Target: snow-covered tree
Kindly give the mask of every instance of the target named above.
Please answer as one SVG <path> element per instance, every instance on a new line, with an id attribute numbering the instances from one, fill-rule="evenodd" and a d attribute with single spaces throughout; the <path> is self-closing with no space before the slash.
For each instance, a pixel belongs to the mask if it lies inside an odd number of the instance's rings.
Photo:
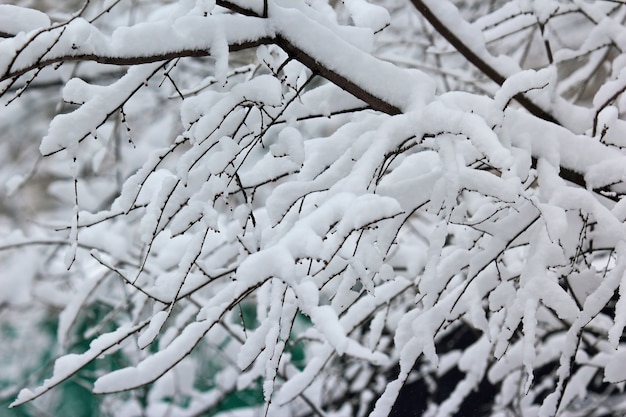
<path id="1" fill-rule="evenodd" d="M 626 199 L 626 124 L 624 120 L 626 80 L 626 8 L 621 1 L 549 0 L 340 0 L 88 0 L 84 2 L 24 1 L 0 5 L 0 173 L 6 197 L 0 200 L 0 399 L 15 412 L 72 415 L 80 406 L 108 416 L 205 416 L 237 408 L 240 416 L 467 416 L 605 416 L 626 414 L 626 338 Z"/>

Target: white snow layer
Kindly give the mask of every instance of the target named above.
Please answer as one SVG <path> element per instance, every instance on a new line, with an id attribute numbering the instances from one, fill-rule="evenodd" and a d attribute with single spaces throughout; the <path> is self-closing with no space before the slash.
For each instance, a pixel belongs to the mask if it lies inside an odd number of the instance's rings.
<path id="1" fill-rule="evenodd" d="M 10 35 L 15 35 L 21 32 L 28 32 L 36 29 L 48 27 L 51 23 L 49 18 L 45 13 L 32 9 L 11 5 L 0 5 L 0 33 L 4 33 Z"/>

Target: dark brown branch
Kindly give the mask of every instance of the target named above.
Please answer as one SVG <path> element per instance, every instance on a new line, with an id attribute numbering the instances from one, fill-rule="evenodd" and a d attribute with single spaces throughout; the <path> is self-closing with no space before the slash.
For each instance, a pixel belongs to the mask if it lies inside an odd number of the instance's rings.
<path id="1" fill-rule="evenodd" d="M 312 72 L 325 78 L 340 88 L 368 104 L 373 109 L 391 115 L 401 114 L 401 109 L 379 97 L 373 95 L 351 80 L 336 72 L 324 66 L 313 57 L 280 35 L 274 38 L 266 37 L 246 42 L 229 44 L 230 52 L 256 47 L 265 44 L 275 44 L 280 47 L 291 57 L 309 68 Z M 40 69 L 59 62 L 80 61 L 92 61 L 104 64 L 121 65 L 137 65 L 169 60 L 184 57 L 203 57 L 210 56 L 210 50 L 189 49 L 180 51 L 171 51 L 153 55 L 125 57 L 100 56 L 95 54 L 67 55 L 41 60 L 31 65 L 13 71 L 9 71 L 0 77 L 0 82 L 18 77 L 36 69 Z M 506 78 L 479 56 L 457 36 L 424 4 L 423 0 L 410 0 L 417 9 L 442 36 L 448 40 L 456 49 L 481 71 L 495 82 L 502 85 Z M 559 121 L 551 114 L 534 103 L 521 93 L 513 98 L 533 115 L 549 122 L 561 125 Z M 560 176 L 566 180 L 585 188 L 586 184 L 583 175 L 567 168 L 561 167 Z M 238 13 L 250 16 L 259 16 L 256 12 L 241 7 L 228 1 L 218 0 L 217 4 Z M 601 194 L 606 197 L 617 201 L 618 197 L 606 193 Z"/>
<path id="2" fill-rule="evenodd" d="M 252 48 L 264 44 L 275 43 L 291 56 L 316 73 L 358 98 L 369 104 L 371 108 L 391 115 L 401 114 L 401 109 L 366 91 L 360 86 L 339 74 L 323 66 L 312 57 L 279 35 L 276 39 L 262 38 L 248 42 L 228 45 L 230 52 Z M 93 54 L 73 55 L 66 55 L 38 61 L 34 64 L 8 73 L 0 77 L 0 82 L 20 76 L 35 69 L 39 69 L 59 62 L 82 61 L 93 61 L 103 64 L 122 65 L 137 65 L 170 60 L 182 57 L 203 57 L 210 56 L 210 51 L 194 49 L 171 52 L 146 56 L 120 57 L 102 56 Z"/>
<path id="3" fill-rule="evenodd" d="M 338 73 L 327 68 L 322 65 L 313 57 L 309 55 L 282 37 L 278 36 L 275 43 L 279 46 L 292 58 L 298 61 L 310 69 L 315 73 L 326 79 L 345 91 L 360 99 L 370 105 L 374 109 L 390 115 L 396 115 L 402 113 L 399 108 L 372 94 L 364 90 L 362 87 Z"/>
<path id="4" fill-rule="evenodd" d="M 255 17 L 262 17 L 261 15 L 257 13 L 252 10 L 244 8 L 230 1 L 224 0 L 216 0 L 216 4 L 220 6 L 228 9 L 232 11 L 246 16 Z M 264 18 L 268 16 L 263 16 Z"/>
<path id="5" fill-rule="evenodd" d="M 414 6 L 433 27 L 436 31 L 446 39 L 455 49 L 484 74 L 499 85 L 503 84 L 506 78 L 479 56 L 462 40 L 442 22 L 436 14 L 421 0 L 410 0 Z M 513 96 L 515 100 L 530 113 L 539 118 L 558 125 L 562 125 L 554 116 L 534 103 L 522 93 Z M 586 189 L 586 183 L 583 175 L 567 168 L 561 166 L 559 174 L 561 178 L 580 186 Z M 614 201 L 618 201 L 620 197 L 605 193 L 601 193 L 601 195 Z M 536 166 L 537 159 L 533 157 L 532 161 L 534 166 Z M 599 190 L 593 190 L 599 193 L 606 190 L 603 189 Z"/>
<path id="6" fill-rule="evenodd" d="M 507 78 L 501 74 L 479 56 L 441 21 L 437 15 L 430 10 L 422 0 L 410 0 L 415 7 L 433 27 L 441 35 L 462 55 L 470 62 L 497 84 L 502 85 Z M 534 103 L 522 94 L 518 94 L 513 98 L 532 114 L 544 120 L 557 124 L 561 124 L 554 116 Z"/>
<path id="7" fill-rule="evenodd" d="M 183 57 L 205 57 L 210 56 L 210 51 L 202 49 L 188 49 L 190 50 L 170 51 L 160 54 L 141 56 L 119 57 L 90 54 L 64 55 L 48 59 L 42 59 L 31 65 L 5 73 L 0 78 L 0 82 L 20 76 L 30 71 L 46 67 L 61 62 L 84 61 L 92 61 L 97 63 L 124 66 L 137 65 L 170 60 Z M 229 49 L 231 52 L 243 50 L 274 42 L 272 38 L 261 38 L 253 41 L 230 44 Z"/>

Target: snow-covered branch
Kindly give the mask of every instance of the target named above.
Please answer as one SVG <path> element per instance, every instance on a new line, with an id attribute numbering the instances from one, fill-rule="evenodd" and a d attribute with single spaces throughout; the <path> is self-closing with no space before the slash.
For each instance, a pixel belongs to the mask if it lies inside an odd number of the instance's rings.
<path id="1" fill-rule="evenodd" d="M 0 132 L 0 179 L 8 196 L 0 201 L 0 365 L 0 401 L 18 408 L 30 403 L 66 416 L 71 383 L 102 415 L 193 416 L 236 411 L 244 416 L 458 416 L 467 414 L 537 416 L 623 414 L 625 295 L 626 145 L 622 28 L 626 7 L 608 2 L 388 0 L 382 1 L 189 0 L 154 2 L 87 1 L 77 13 L 66 3 L 42 0 L 46 13 L 16 6 L 0 7 Z M 25 343 L 51 364 L 30 380 Z M 9 400 L 17 385 L 29 386 Z"/>

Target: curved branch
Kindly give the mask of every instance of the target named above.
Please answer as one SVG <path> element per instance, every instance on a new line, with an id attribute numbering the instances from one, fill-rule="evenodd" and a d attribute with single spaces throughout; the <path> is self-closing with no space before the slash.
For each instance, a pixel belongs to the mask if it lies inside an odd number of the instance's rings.
<path id="1" fill-rule="evenodd" d="M 498 85 L 502 85 L 507 78 L 499 72 L 478 54 L 444 23 L 435 12 L 430 9 L 423 0 L 410 0 L 415 7 L 437 31 L 441 35 L 461 54 L 471 63 Z M 514 97 L 516 101 L 525 108 L 532 114 L 544 120 L 557 124 L 561 124 L 554 116 L 534 103 L 521 93 Z"/>
<path id="2" fill-rule="evenodd" d="M 185 49 L 187 50 L 169 51 L 157 54 L 142 56 L 133 56 L 125 57 L 89 54 L 62 55 L 47 59 L 42 59 L 30 65 L 11 71 L 7 71 L 4 75 L 0 76 L 0 82 L 19 77 L 33 70 L 40 69 L 62 62 L 89 61 L 105 64 L 121 66 L 129 66 L 153 63 L 163 61 L 167 61 L 178 58 L 187 57 L 206 57 L 211 56 L 210 51 L 205 49 Z M 265 37 L 253 41 L 236 43 L 229 44 L 229 50 L 233 52 L 256 47 L 260 45 L 273 43 L 273 38 Z"/>
<path id="3" fill-rule="evenodd" d="M 372 109 L 391 115 L 402 114 L 404 105 L 410 95 L 408 91 L 422 88 L 427 91 L 427 87 L 416 85 L 425 80 L 407 75 L 406 71 L 398 69 L 395 73 L 401 80 L 388 80 L 384 85 L 368 78 L 366 74 L 374 74 L 397 68 L 391 64 L 364 53 L 344 40 L 324 26 L 313 23 L 299 12 L 274 9 L 269 17 L 273 21 L 272 30 L 267 30 L 265 35 L 252 40 L 231 40 L 228 45 L 230 51 L 238 51 L 266 44 L 274 44 L 280 47 L 290 56 L 340 88 L 366 103 Z M 171 50 L 143 56 L 127 56 L 99 55 L 91 52 L 62 54 L 45 59 L 41 58 L 33 63 L 13 70 L 7 70 L 0 78 L 0 82 L 20 77 L 30 71 L 43 68 L 60 62 L 81 61 L 92 61 L 104 64 L 121 65 L 137 65 L 165 61 L 182 57 L 205 57 L 211 55 L 210 48 L 198 47 L 193 49 Z M 488 60 L 466 43 L 452 30 L 442 20 L 427 4 L 428 0 L 410 0 L 413 4 L 440 34 L 446 38 L 461 54 L 496 83 L 502 84 L 506 78 Z M 521 93 L 513 97 L 533 115 L 543 120 L 562 125 L 554 116 L 537 105 Z M 335 51 L 320 57 L 317 49 L 311 49 L 310 30 L 323 37 L 333 44 Z M 561 166 L 559 176 L 586 189 L 586 183 L 583 175 L 566 167 Z M 253 10 L 245 9 L 233 2 L 221 0 L 216 4 L 254 19 L 260 15 Z M 315 25 L 300 32 L 307 32 L 303 36 L 290 32 L 289 28 L 301 26 L 292 24 L 295 18 L 305 25 Z M 343 60 L 350 59 L 352 67 L 335 66 L 336 55 L 341 55 Z M 600 194 L 615 201 L 619 197 L 606 193 Z M 594 190 L 599 192 L 608 190 Z"/>
<path id="4" fill-rule="evenodd" d="M 258 13 L 253 10 L 245 8 L 239 5 L 232 1 L 224 0 L 217 0 L 216 5 L 226 8 L 233 12 L 252 17 L 268 17 L 263 15 L 263 13 Z"/>
<path id="5" fill-rule="evenodd" d="M 424 0 L 410 0 L 414 6 L 439 34 L 445 38 L 451 45 L 473 65 L 497 84 L 502 85 L 506 79 L 505 75 L 501 74 L 497 69 L 467 44 L 428 6 Z M 523 94 L 519 93 L 513 97 L 516 101 L 530 113 L 535 116 L 546 121 L 562 126 L 563 124 L 553 115 L 536 104 Z M 561 166 L 559 174 L 561 178 L 587 189 L 586 182 L 583 175 L 571 169 Z M 608 189 L 598 189 L 594 192 L 614 201 L 619 201 L 619 197 L 608 192 Z M 537 157 L 532 157 L 532 167 L 536 167 L 537 161 Z"/>
<path id="6" fill-rule="evenodd" d="M 291 57 L 309 68 L 310 70 L 326 79 L 345 91 L 365 102 L 373 109 L 391 115 L 396 115 L 403 112 L 400 108 L 369 92 L 349 78 L 323 65 L 315 58 L 281 36 L 278 36 L 275 43 Z"/>
<path id="7" fill-rule="evenodd" d="M 258 29 L 242 36 L 235 31 L 230 39 L 227 35 L 228 50 L 232 52 L 252 48 L 266 44 L 275 44 L 306 66 L 314 73 L 320 75 L 344 90 L 367 103 L 372 109 L 393 115 L 402 113 L 400 106 L 406 102 L 409 94 L 405 86 L 416 79 L 403 70 L 363 52 L 331 30 L 320 24 L 311 22 L 304 14 L 287 9 L 276 7 L 269 19 L 260 18 L 255 11 L 244 9 L 234 3 L 219 0 L 218 4 L 250 19 Z M 48 45 L 48 40 L 39 36 L 48 32 L 44 30 L 36 34 L 24 44 L 17 53 L 17 57 L 30 46 L 45 51 L 36 58 L 17 67 L 9 64 L 4 72 L 0 77 L 0 81 L 13 80 L 29 72 L 63 62 L 86 61 L 122 66 L 129 66 L 153 63 L 184 57 L 202 57 L 211 56 L 212 40 L 207 28 L 207 38 L 193 48 L 183 49 L 181 42 L 173 42 L 162 50 L 136 55 L 125 50 L 95 51 L 89 44 L 81 45 L 72 44 L 72 49 L 58 53 L 49 53 L 65 34 L 61 31 L 52 45 Z M 297 36 L 292 28 L 299 30 L 300 25 L 293 25 L 294 19 L 311 30 L 316 31 L 316 38 L 322 36 L 334 45 L 337 50 L 322 57 L 315 55 L 320 51 L 312 46 L 319 39 Z M 363 76 L 363 67 L 372 70 L 396 70 L 393 89 L 389 91 L 389 86 Z M 348 59 L 355 65 L 346 70 L 346 66 L 335 66 L 338 56 Z M 146 35 L 139 30 L 131 35 L 127 35 L 131 41 L 134 37 Z M 245 22 L 226 21 L 221 24 L 232 23 L 245 24 Z M 63 30 L 70 28 L 66 25 Z"/>

